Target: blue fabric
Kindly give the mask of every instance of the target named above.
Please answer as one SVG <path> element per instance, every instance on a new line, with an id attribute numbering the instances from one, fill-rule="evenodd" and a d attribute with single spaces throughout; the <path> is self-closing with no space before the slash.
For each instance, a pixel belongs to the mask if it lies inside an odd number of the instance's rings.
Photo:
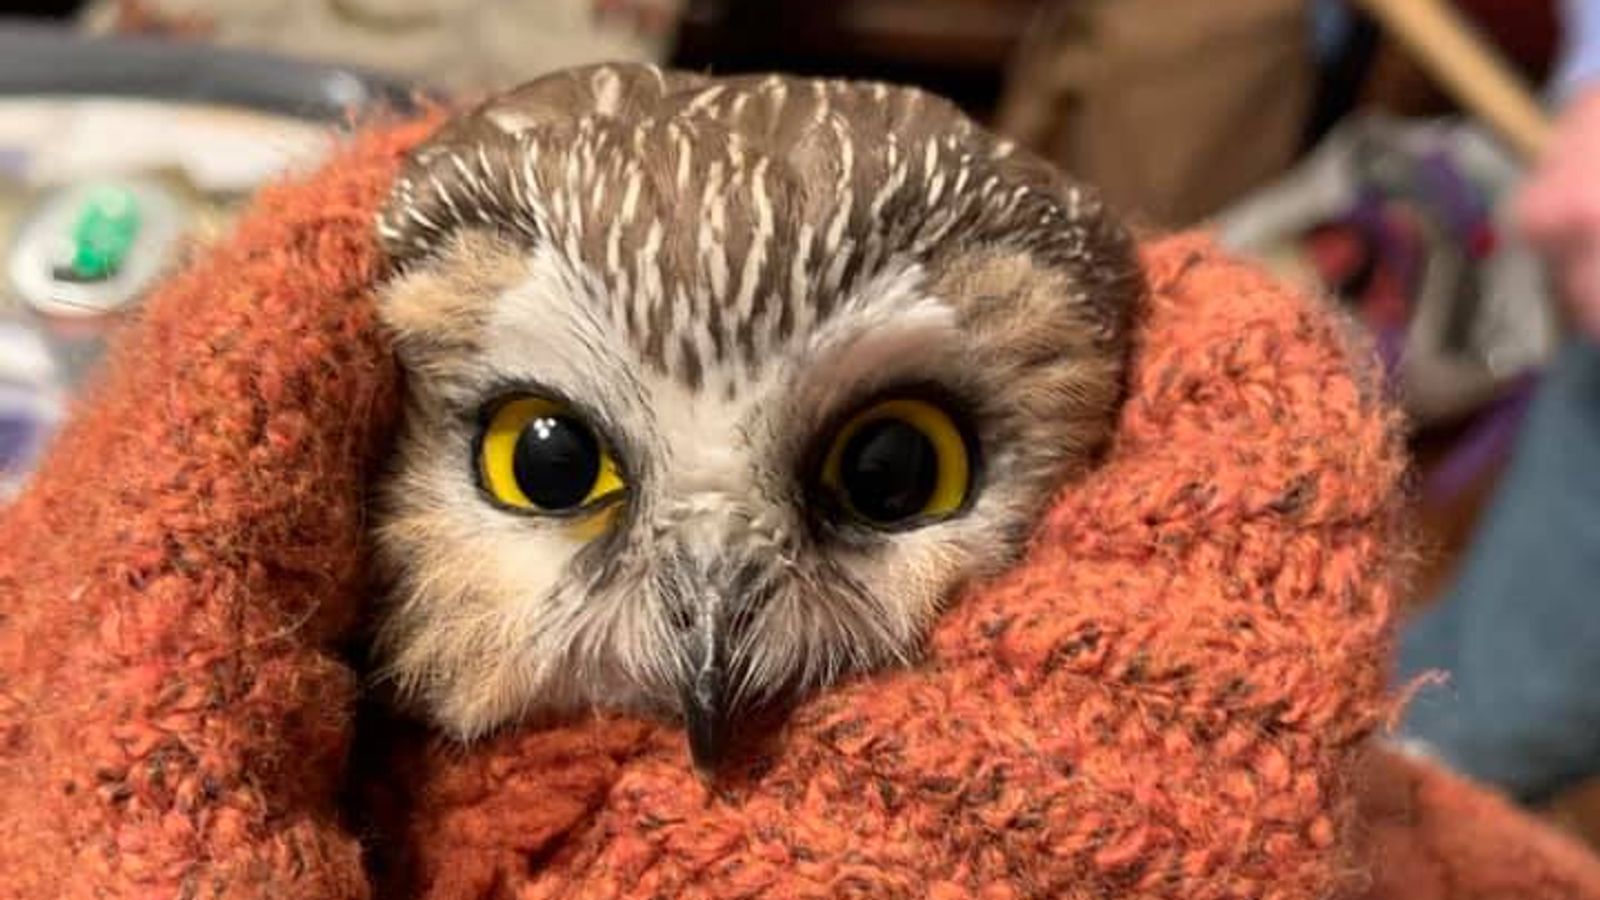
<path id="1" fill-rule="evenodd" d="M 1319 63 L 1326 63 L 1340 52 L 1349 36 L 1352 27 L 1353 15 L 1346 0 L 1316 0 L 1312 5 L 1310 19 L 1313 49 Z"/>
<path id="2" fill-rule="evenodd" d="M 1563 58 L 1557 73 L 1554 86 L 1558 96 L 1564 99 L 1584 84 L 1600 80 L 1600 0 L 1563 0 Z"/>
<path id="3" fill-rule="evenodd" d="M 1402 725 L 1403 736 L 1423 742 L 1455 769 L 1505 789 L 1524 800 L 1535 801 L 1600 770 L 1600 347 L 1576 340 L 1564 348 L 1540 386 L 1519 439 L 1511 465 L 1451 591 L 1408 626 L 1402 634 L 1397 677 L 1402 685 L 1423 672 L 1442 670 L 1449 674 L 1448 684 L 1423 690 L 1410 708 Z"/>

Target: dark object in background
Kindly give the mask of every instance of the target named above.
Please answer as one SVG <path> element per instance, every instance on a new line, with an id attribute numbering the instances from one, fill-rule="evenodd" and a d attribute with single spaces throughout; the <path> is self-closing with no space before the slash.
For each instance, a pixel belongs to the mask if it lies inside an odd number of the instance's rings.
<path id="1" fill-rule="evenodd" d="M 83 5 L 83 0 L 10 0 L 0 6 L 0 16 L 10 16 L 45 19 L 67 19 L 76 15 Z"/>
<path id="2" fill-rule="evenodd" d="M 1158 226 L 1173 227 L 1194 223 L 1285 170 L 1299 152 L 1314 80 L 1310 29 L 1304 0 L 1232 0 L 1226 3 L 1175 3 L 1170 0 L 1053 0 L 1045 9 L 1011 71 L 997 126 L 1074 174 L 1098 186 L 1114 206 Z"/>
<path id="3" fill-rule="evenodd" d="M 1381 31 L 1369 16 L 1358 14 L 1340 3 L 1333 14 L 1342 16 L 1344 25 L 1333 46 L 1319 48 L 1317 84 L 1303 139 L 1303 150 L 1309 151 L 1358 106 L 1369 73 L 1381 43 Z"/>
<path id="4" fill-rule="evenodd" d="M 798 74 L 869 78 L 915 84 L 951 98 L 977 119 L 990 120 L 1002 88 L 1006 68 L 1041 0 L 689 0 L 672 63 L 683 68 L 724 73 L 782 70 Z"/>
<path id="5" fill-rule="evenodd" d="M 1478 29 L 1530 84 L 1543 84 L 1553 70 L 1560 42 L 1560 24 L 1556 0 L 1452 0 L 1451 5 Z M 1459 108 L 1404 49 L 1387 38 L 1379 38 L 1370 66 L 1361 79 L 1360 104 L 1408 116 L 1432 116 L 1460 112 Z"/>
<path id="6" fill-rule="evenodd" d="M 111 96 L 166 101 L 209 103 L 330 122 L 345 122 L 357 111 L 385 108 L 404 111 L 413 109 L 420 89 L 388 77 L 344 67 L 293 60 L 267 53 L 142 37 L 86 38 L 57 27 L 19 22 L 0 22 L 0 96 L 45 95 Z"/>

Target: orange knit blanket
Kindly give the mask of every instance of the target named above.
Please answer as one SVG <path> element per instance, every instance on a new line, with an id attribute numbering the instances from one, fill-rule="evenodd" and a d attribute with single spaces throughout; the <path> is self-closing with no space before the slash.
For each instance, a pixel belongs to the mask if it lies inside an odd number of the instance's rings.
<path id="1" fill-rule="evenodd" d="M 340 656 L 363 602 L 363 490 L 396 416 L 396 372 L 373 319 L 373 214 L 403 154 L 430 126 L 420 123 L 369 134 L 308 180 L 266 191 L 233 235 L 157 292 L 27 494 L 0 518 L 0 898 L 781 897 L 1600 898 L 1600 866 L 1581 848 L 1476 788 L 1374 747 L 1384 716 L 1383 663 L 1404 542 L 1396 523 L 1402 463 L 1391 418 L 1332 316 L 1194 236 L 1155 241 L 1144 254 L 1151 289 L 1118 436 L 1105 466 L 1061 494 L 1021 566 L 966 594 L 940 624 L 924 666 L 843 686 L 803 706 L 724 781 L 709 787 L 691 773 L 678 732 L 655 724 L 603 717 L 460 749 L 355 704 L 357 681 Z"/>

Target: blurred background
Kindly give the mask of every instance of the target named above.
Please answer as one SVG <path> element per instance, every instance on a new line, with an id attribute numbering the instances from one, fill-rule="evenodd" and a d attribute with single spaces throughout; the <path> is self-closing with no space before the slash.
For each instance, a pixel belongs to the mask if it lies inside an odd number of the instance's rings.
<path id="1" fill-rule="evenodd" d="M 315 161 L 340 131 L 375 111 L 404 109 L 426 98 L 467 97 L 572 64 L 625 58 L 724 73 L 768 69 L 913 82 L 951 97 L 979 118 L 1097 185 L 1143 229 L 1153 232 L 1207 223 L 1227 243 L 1344 304 L 1373 335 L 1409 420 L 1418 462 L 1417 513 L 1430 551 L 1412 601 L 1425 608 L 1449 585 L 1477 530 L 1564 331 L 1542 266 L 1511 225 L 1509 203 L 1547 137 L 1541 94 L 1565 43 L 1559 3 L 1536 0 L 1466 0 L 1386 3 L 1292 0 L 344 0 L 0 0 L 0 503 L 20 486 L 109 334 L 134 311 L 151 281 L 223 229 L 243 198 L 264 181 Z M 1600 839 L 1600 790 L 1577 778 L 1537 804 L 1572 828 Z"/>

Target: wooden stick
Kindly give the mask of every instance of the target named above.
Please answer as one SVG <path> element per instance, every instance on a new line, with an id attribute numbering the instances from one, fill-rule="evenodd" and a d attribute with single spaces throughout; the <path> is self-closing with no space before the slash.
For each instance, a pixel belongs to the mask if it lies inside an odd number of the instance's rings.
<path id="1" fill-rule="evenodd" d="M 1403 44 L 1458 102 L 1501 134 L 1523 158 L 1536 159 L 1548 144 L 1551 128 L 1550 119 L 1518 76 L 1492 47 L 1483 41 L 1453 8 L 1440 0 L 1357 0 L 1393 37 Z"/>

